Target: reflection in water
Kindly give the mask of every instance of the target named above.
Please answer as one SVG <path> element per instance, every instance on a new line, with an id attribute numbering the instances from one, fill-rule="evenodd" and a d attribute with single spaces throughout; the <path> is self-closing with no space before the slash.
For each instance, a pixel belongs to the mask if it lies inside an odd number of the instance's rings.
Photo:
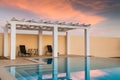
<path id="1" fill-rule="evenodd" d="M 72 72 L 70 71 L 71 68 L 70 68 L 70 58 L 68 57 L 65 59 L 65 73 L 59 73 L 58 75 L 55 76 L 60 78 L 59 79 L 61 79 L 60 77 L 64 77 L 62 79 L 70 80 L 70 79 L 73 79 L 73 80 L 90 80 L 90 57 L 85 57 L 84 62 L 86 64 L 84 66 L 85 71 Z M 57 61 L 57 58 L 56 59 L 54 59 L 56 63 L 53 65 L 54 66 L 54 68 L 58 66 L 58 61 Z M 54 69 L 54 71 L 58 71 L 58 70 L 56 70 L 58 68 Z M 54 80 L 57 80 L 57 78 L 56 79 L 54 78 Z M 79 64 L 79 63 L 78 63 Z M 57 65 L 57 66 L 56 65 Z M 74 65 L 75 66 L 75 65 Z"/>
<path id="2" fill-rule="evenodd" d="M 76 72 L 72 72 L 70 73 L 71 77 L 71 79 L 76 80 L 90 80 L 90 57 L 85 57 L 84 60 L 84 71 L 79 71 L 79 70 Z M 79 63 L 78 62 L 78 64 L 79 64 Z M 74 66 L 75 66 L 75 65 L 74 64 Z"/>
<path id="3" fill-rule="evenodd" d="M 84 65 L 85 69 L 84 67 L 85 71 L 85 80 L 90 80 L 90 57 L 85 57 L 85 67 Z"/>
<path id="4" fill-rule="evenodd" d="M 52 76 L 53 80 L 59 80 L 57 79 L 64 80 L 71 80 L 70 73 L 70 58 L 66 58 L 65 61 L 65 73 L 59 73 L 58 75 L 58 58 L 54 58 L 53 61 L 53 73 L 52 71 L 53 78 Z"/>
<path id="5" fill-rule="evenodd" d="M 66 68 L 66 79 L 69 80 L 71 79 L 70 74 L 70 58 L 67 57 L 66 60 L 66 61 L 65 65 L 66 63 L 65 68 L 66 66 L 65 70 Z"/>
<path id="6" fill-rule="evenodd" d="M 54 80 L 59 80 L 57 79 L 64 80 L 72 80 L 70 79 L 77 80 L 90 80 L 90 58 L 89 57 L 85 57 L 85 61 L 84 59 L 85 65 L 84 64 L 85 71 L 71 72 L 70 69 L 71 69 L 70 66 L 70 59 L 68 56 L 65 60 L 65 73 L 58 73 L 58 58 L 52 58 L 54 59 L 51 58 L 47 59 L 47 63 L 50 64 L 53 62 L 52 67 L 52 75 L 48 74 L 50 75 L 46 75 L 46 79 L 47 78 Z M 95 71 L 91 72 L 94 73 L 94 72 Z M 44 76 L 45 78 L 45 75 Z"/>
<path id="7" fill-rule="evenodd" d="M 15 76 L 16 70 L 15 66 L 11 66 L 13 67 L 9 67 L 11 68 L 9 69 L 11 74 L 14 76 Z"/>
<path id="8" fill-rule="evenodd" d="M 58 78 L 58 59 L 57 58 L 53 58 L 53 64 L 52 68 L 53 66 L 52 76 L 53 80 L 57 80 Z"/>
<path id="9" fill-rule="evenodd" d="M 53 59 L 52 58 L 48 58 L 47 60 L 47 64 L 52 64 Z"/>
<path id="10" fill-rule="evenodd" d="M 59 80 L 72 80 L 70 79 L 77 80 L 90 80 L 90 58 L 89 57 L 85 57 L 85 63 L 84 68 L 85 66 L 85 71 L 72 72 L 69 70 L 71 70 L 70 66 L 71 62 L 70 64 L 70 58 L 69 57 L 65 58 L 65 72 L 61 73 L 58 73 L 58 58 L 49 58 L 44 60 L 47 62 L 47 67 L 49 65 L 50 66 L 51 64 L 52 68 L 52 74 L 49 74 L 45 75 L 42 73 L 43 65 L 38 65 L 37 68 L 37 73 L 38 77 L 37 80 L 48 79 L 57 80 L 61 79 Z M 91 73 L 91 77 L 93 78 L 94 77 L 101 76 L 103 73 L 100 71 L 96 70 L 92 70 Z M 15 71 L 16 71 L 14 66 L 13 66 L 11 67 L 10 68 L 10 72 L 11 72 L 14 77 L 15 75 Z M 100 73 L 99 74 L 99 75 L 96 74 Z"/>
<path id="11" fill-rule="evenodd" d="M 49 63 L 49 64 L 52 63 L 52 75 L 50 74 L 42 76 L 44 77 L 44 79 L 52 79 L 52 80 L 70 80 L 71 77 L 70 77 L 70 61 L 69 58 L 65 58 L 65 73 L 58 73 L 58 58 L 53 58 L 53 59 L 52 58 L 47 59 L 47 63 Z M 52 62 L 53 62 L 53 63 Z"/>
<path id="12" fill-rule="evenodd" d="M 73 60 L 72 58 L 68 57 L 67 58 L 63 59 L 65 58 L 60 59 L 60 58 L 54 58 L 44 59 L 47 64 L 41 65 L 29 65 L 17 66 L 13 66 L 7 67 L 10 72 L 13 76 L 17 78 L 17 80 L 91 80 L 89 79 L 94 80 L 106 80 L 108 77 L 111 78 L 111 74 L 112 74 L 114 75 L 119 77 L 115 77 L 117 78 L 115 79 L 114 78 L 109 80 L 119 80 L 118 79 L 120 80 L 119 74 L 120 72 L 120 68 L 112 68 L 112 70 L 111 72 L 111 68 L 98 70 L 90 70 L 90 57 L 85 57 L 84 60 L 84 65 L 81 63 L 77 62 L 77 65 L 74 60 L 74 62 L 72 62 Z M 78 66 L 78 64 L 85 67 L 84 68 L 84 70 L 82 69 L 79 69 L 83 67 Z M 72 69 L 77 68 L 74 70 Z M 116 75 L 117 73 L 119 75 Z M 57 60 L 59 59 L 59 61 Z M 65 66 L 64 64 L 65 62 Z M 59 65 L 59 69 L 58 67 Z M 110 74 L 108 74 L 109 72 Z M 82 59 L 83 61 L 83 58 Z M 73 64 L 75 65 L 72 65 Z"/>
<path id="13" fill-rule="evenodd" d="M 84 63 L 85 61 L 84 66 L 84 71 L 72 72 L 71 73 L 71 78 L 74 80 L 101 80 L 96 78 L 103 76 L 107 75 L 106 74 L 104 71 L 98 70 L 90 70 L 90 57 L 85 57 Z"/>
<path id="14" fill-rule="evenodd" d="M 37 72 L 38 75 L 38 80 L 42 80 L 42 68 L 41 70 L 42 65 L 38 65 L 38 69 L 37 67 L 38 71 L 37 69 L 38 73 Z"/>

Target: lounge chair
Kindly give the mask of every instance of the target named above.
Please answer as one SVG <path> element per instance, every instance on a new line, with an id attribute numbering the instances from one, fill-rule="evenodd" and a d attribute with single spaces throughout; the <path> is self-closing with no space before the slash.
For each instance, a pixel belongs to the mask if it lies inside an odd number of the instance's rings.
<path id="1" fill-rule="evenodd" d="M 50 45 L 45 46 L 47 47 L 47 50 L 45 55 L 49 55 L 52 56 L 52 51 L 53 53 L 52 46 Z"/>
<path id="2" fill-rule="evenodd" d="M 31 56 L 31 53 L 28 53 L 26 51 L 25 45 L 21 45 L 19 47 L 20 48 L 20 52 L 19 53 L 21 53 L 21 56 L 27 56 L 28 55 L 28 56 Z M 20 54 L 19 55 L 20 55 Z"/>
<path id="3" fill-rule="evenodd" d="M 46 55 L 49 55 L 52 56 L 53 50 L 51 45 L 47 45 L 47 48 Z M 59 56 L 59 51 L 58 54 Z M 50 54 L 48 54 L 48 53 L 49 53 Z"/>

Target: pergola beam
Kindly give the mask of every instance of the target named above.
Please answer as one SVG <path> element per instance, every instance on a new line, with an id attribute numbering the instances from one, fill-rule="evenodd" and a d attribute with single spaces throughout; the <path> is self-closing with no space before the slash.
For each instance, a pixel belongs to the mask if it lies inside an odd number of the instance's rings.
<path id="1" fill-rule="evenodd" d="M 41 26 L 49 26 L 50 27 L 57 26 L 63 28 L 61 27 L 68 28 L 76 28 L 85 29 L 89 27 L 90 25 L 91 24 L 85 25 L 86 24 L 74 25 L 68 24 L 64 25 L 66 24 L 62 24 L 48 23 L 38 23 L 32 22 L 28 22 L 14 21 L 8 21 L 8 23 L 13 23 L 23 25 L 28 25 Z"/>
<path id="2" fill-rule="evenodd" d="M 42 31 L 52 31 L 53 27 L 43 26 L 44 27 L 38 26 L 34 26 L 32 27 L 29 25 L 30 26 L 24 25 L 19 26 L 21 25 L 17 26 L 16 25 L 16 29 L 21 30 L 39 30 L 40 27 Z M 61 27 L 63 28 L 59 27 L 58 26 L 58 31 L 61 32 L 65 32 L 69 30 L 76 29 L 74 28 L 67 28 Z M 10 29 L 10 27 L 7 28 Z"/>

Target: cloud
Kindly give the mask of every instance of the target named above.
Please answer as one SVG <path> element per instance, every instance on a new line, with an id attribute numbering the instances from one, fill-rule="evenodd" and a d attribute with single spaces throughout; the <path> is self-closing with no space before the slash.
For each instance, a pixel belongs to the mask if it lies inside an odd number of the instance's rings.
<path id="1" fill-rule="evenodd" d="M 35 14 L 40 16 L 41 17 L 42 15 L 42 18 L 46 18 L 54 21 L 58 20 L 59 21 L 76 22 L 95 24 L 104 20 L 105 20 L 105 18 L 97 15 L 91 14 L 86 14 L 86 13 L 79 10 L 76 10 L 71 6 L 70 1 L 66 0 L 36 0 L 32 1 L 28 0 L 2 0 L 0 3 L 3 4 L 7 4 L 8 6 L 12 6 L 20 8 L 25 10 L 30 11 L 33 13 L 35 13 Z M 92 7 L 92 5 L 88 4 L 88 5 Z M 84 5 L 86 4 L 82 3 L 80 4 L 84 4 Z"/>
<path id="2" fill-rule="evenodd" d="M 69 0 L 72 2 L 70 3 L 77 4 L 78 7 L 81 7 L 82 6 L 88 10 L 89 9 L 90 10 L 97 11 L 101 11 L 114 8 L 119 8 L 120 6 L 120 1 L 119 0 L 113 1 L 115 0 L 82 0 L 84 1 L 78 0 Z M 77 5 L 72 5 L 75 6 Z"/>

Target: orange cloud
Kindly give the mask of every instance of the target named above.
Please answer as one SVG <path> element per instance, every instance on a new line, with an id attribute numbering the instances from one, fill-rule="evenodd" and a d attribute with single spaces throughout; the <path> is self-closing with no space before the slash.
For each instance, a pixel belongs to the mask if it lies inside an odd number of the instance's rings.
<path id="1" fill-rule="evenodd" d="M 19 8 L 27 10 L 32 12 L 38 15 L 39 16 L 43 16 L 41 17 L 46 18 L 54 21 L 58 20 L 59 21 L 66 21 L 76 23 L 76 22 L 95 24 L 104 20 L 105 20 L 105 18 L 95 15 L 87 14 L 81 11 L 76 10 L 71 6 L 67 0 L 36 0 L 32 1 L 28 0 L 1 0 L 5 3 L 11 6 L 19 7 Z"/>

